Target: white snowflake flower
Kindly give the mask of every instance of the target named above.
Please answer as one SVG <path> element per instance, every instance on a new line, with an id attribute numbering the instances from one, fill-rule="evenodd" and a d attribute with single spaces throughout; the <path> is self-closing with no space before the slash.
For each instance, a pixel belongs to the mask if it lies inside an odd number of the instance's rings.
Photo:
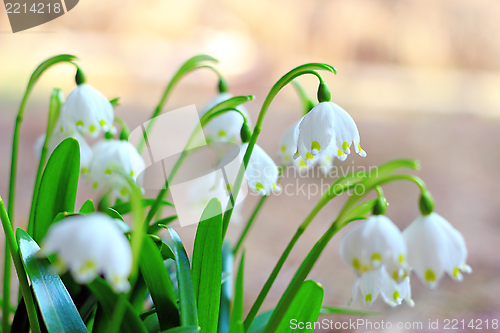
<path id="1" fill-rule="evenodd" d="M 370 305 L 381 292 L 385 302 L 392 306 L 400 305 L 402 299 L 406 299 L 411 305 L 411 297 L 408 281 L 404 280 L 407 276 L 405 270 L 407 266 L 406 259 L 406 245 L 400 230 L 385 215 L 373 215 L 355 226 L 345 234 L 340 245 L 340 253 L 343 260 L 354 269 L 357 277 L 354 283 L 352 301 L 356 299 L 358 286 L 360 288 L 366 304 Z M 392 276 L 388 274 L 387 270 L 394 272 Z"/>
<path id="2" fill-rule="evenodd" d="M 43 242 L 39 255 L 57 254 L 58 261 L 56 267 L 60 273 L 69 270 L 75 280 L 83 284 L 93 281 L 97 275 L 103 274 L 116 292 L 126 292 L 131 288 L 128 280 L 132 265 L 132 252 L 130 244 L 118 225 L 111 217 L 102 213 L 92 213 L 87 215 L 77 215 L 71 216 L 51 226 Z"/>
<path id="3" fill-rule="evenodd" d="M 359 133 L 356 125 L 353 119 L 346 111 L 336 104 L 332 102 L 323 102 L 318 104 L 302 118 L 299 124 L 296 136 L 297 138 L 297 149 L 294 157 L 300 156 L 305 160 L 312 158 L 328 148 L 331 144 L 335 144 L 336 156 L 341 160 L 345 160 L 351 151 L 350 148 L 353 143 L 355 150 L 360 156 L 365 157 L 366 153 L 361 147 Z"/>
<path id="4" fill-rule="evenodd" d="M 436 288 L 440 279 L 445 272 L 453 279 L 460 282 L 463 278 L 462 272 L 471 273 L 471 268 L 466 264 L 467 250 L 464 239 L 460 232 L 453 227 L 450 223 L 438 214 L 434 212 L 428 215 L 423 215 L 419 217 L 406 228 L 403 233 L 408 249 L 408 262 L 410 266 L 416 273 L 422 281 L 432 289 Z"/>
<path id="5" fill-rule="evenodd" d="M 93 157 L 90 166 L 90 173 L 89 173 L 91 185 L 93 189 L 99 189 L 108 186 L 121 198 L 128 198 L 128 185 L 122 176 L 112 170 L 116 167 L 121 168 L 124 172 L 132 177 L 140 186 L 142 182 L 142 172 L 145 168 L 145 163 L 135 147 L 129 141 L 111 139 L 101 141 L 93 147 Z"/>
<path id="6" fill-rule="evenodd" d="M 97 137 L 101 130 L 105 132 L 113 130 L 114 113 L 112 105 L 104 95 L 92 87 L 86 84 L 80 84 L 69 94 L 67 99 L 61 109 L 61 118 L 63 127 L 76 127 L 83 135 L 89 135 L 94 138 Z"/>
<path id="7" fill-rule="evenodd" d="M 241 128 L 244 122 L 243 117 L 238 112 L 229 111 L 212 119 L 212 120 L 204 126 L 204 131 L 208 139 L 212 141 L 237 143 L 241 142 L 240 135 Z M 205 106 L 200 112 L 200 116 L 202 116 L 210 110 L 214 106 L 233 97 L 230 93 L 220 93 Z M 240 105 L 236 109 L 242 112 L 249 120 L 248 112 L 244 106 Z"/>
<path id="8" fill-rule="evenodd" d="M 245 173 L 250 188 L 254 193 L 258 193 L 262 195 L 269 195 L 274 192 L 278 193 L 282 189 L 277 185 L 279 174 L 279 169 L 270 156 L 259 146 L 255 144 L 254 148 L 247 167 Z M 248 143 L 239 145 L 242 157 L 244 155 L 248 146 Z"/>
<path id="9" fill-rule="evenodd" d="M 80 170 L 82 175 L 88 174 L 89 167 L 92 157 L 92 150 L 91 148 L 83 136 L 73 127 L 64 127 L 59 121 L 54 129 L 53 133 L 50 137 L 48 144 L 48 157 L 52 153 L 55 148 L 65 139 L 69 137 L 73 137 L 78 141 L 80 149 Z M 35 157 L 39 159 L 42 151 L 46 136 L 45 134 L 41 134 L 37 139 L 34 145 L 34 153 Z"/>

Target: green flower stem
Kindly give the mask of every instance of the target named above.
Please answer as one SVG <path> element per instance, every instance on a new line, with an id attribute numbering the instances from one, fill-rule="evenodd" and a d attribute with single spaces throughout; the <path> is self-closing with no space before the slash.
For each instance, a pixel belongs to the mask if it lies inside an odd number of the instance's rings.
<path id="1" fill-rule="evenodd" d="M 263 333 L 269 333 L 274 332 L 282 319 L 289 305 L 297 293 L 300 286 L 312 269 L 324 249 L 335 234 L 350 222 L 346 217 L 349 216 L 349 212 L 355 207 L 356 203 L 369 193 L 371 189 L 376 189 L 376 187 L 389 182 L 400 180 L 408 180 L 416 183 L 422 192 L 427 191 L 425 184 L 420 178 L 412 175 L 402 174 L 379 177 L 365 179 L 361 184 L 365 184 L 367 188 L 366 192 L 362 194 L 353 194 L 344 205 L 338 216 L 327 231 L 318 241 L 311 250 L 300 266 L 280 300 L 277 306 L 273 312 Z"/>
<path id="2" fill-rule="evenodd" d="M 247 222 L 243 231 L 234 249 L 233 250 L 233 256 L 236 256 L 243 243 L 244 239 L 245 241 L 246 236 L 250 229 L 263 204 L 269 196 L 261 196 L 261 197 L 251 216 Z"/>
<path id="3" fill-rule="evenodd" d="M 301 224 L 279 259 L 272 272 L 262 289 L 244 321 L 245 330 L 247 330 L 256 316 L 266 297 L 294 246 L 314 218 L 325 205 L 331 200 L 345 191 L 354 187 L 365 175 L 364 173 L 358 173 L 348 177 L 340 178 L 330 186 L 329 190 L 324 194 L 313 209 Z"/>
<path id="4" fill-rule="evenodd" d="M 128 126 L 124 120 L 120 118 L 115 116 L 114 120 L 121 126 L 120 140 L 128 140 L 128 138 L 130 134 L 130 130 Z"/>
<path id="5" fill-rule="evenodd" d="M 13 137 L 11 163 L 10 179 L 9 183 L 8 210 L 8 214 L 11 221 L 14 221 L 15 196 L 17 169 L 19 142 L 20 127 L 24 117 L 24 114 L 28 99 L 35 84 L 45 70 L 58 63 L 65 62 L 72 64 L 78 69 L 78 67 L 73 61 L 77 60 L 76 56 L 62 54 L 48 59 L 39 65 L 32 74 L 29 81 L 19 109 L 15 124 Z M 11 276 L 10 249 L 6 242 L 5 246 L 4 257 L 3 290 L 3 295 L 2 318 L 9 318 L 10 282 Z M 2 332 L 9 332 L 9 324 L 8 320 L 2 320 Z"/>
<path id="6" fill-rule="evenodd" d="M 202 68 L 208 68 L 213 70 L 217 74 L 219 78 L 219 82 L 225 82 L 225 80 L 222 76 L 220 72 L 212 66 L 206 64 L 207 60 L 208 61 L 216 63 L 219 61 L 211 56 L 205 55 L 199 55 L 191 58 L 184 63 L 172 78 L 168 84 L 158 104 L 151 117 L 147 127 L 144 133 L 144 137 L 147 138 L 147 136 L 151 130 L 154 124 L 154 120 L 161 112 L 168 99 L 174 88 L 181 79 L 183 77 L 192 71 Z M 139 144 L 138 148 L 139 154 L 145 146 L 145 140 L 141 140 Z"/>
<path id="7" fill-rule="evenodd" d="M 201 117 L 200 121 L 201 129 L 212 119 L 227 112 L 237 112 L 244 118 L 244 124 L 248 123 L 246 116 L 241 111 L 236 109 L 236 106 L 253 99 L 253 96 L 237 96 L 216 105 Z M 170 183 L 177 172 L 180 166 L 188 154 L 188 150 L 185 148 L 189 147 L 192 141 L 198 134 L 197 128 L 195 129 L 179 158 L 176 162 L 168 178 L 165 182 L 165 186 L 160 191 L 151 208 L 146 217 L 145 225 L 149 225 L 161 206 L 162 201 L 168 192 Z"/>
<path id="8" fill-rule="evenodd" d="M 315 105 L 315 104 L 309 97 L 302 86 L 297 80 L 293 80 L 292 83 L 296 89 L 303 106 L 303 115 L 307 114 Z"/>
<path id="9" fill-rule="evenodd" d="M 15 238 L 12 225 L 4 205 L 2 198 L 0 196 L 0 217 L 6 237 L 6 244 L 8 244 L 16 270 L 25 303 L 30 324 L 31 333 L 40 333 L 40 328 L 35 305 L 27 277 L 19 253 L 19 248 Z M 9 332 L 9 317 L 3 317 L 1 322 L 7 322 L 6 329 L 1 332 Z"/>
<path id="10" fill-rule="evenodd" d="M 259 135 L 262 129 L 262 125 L 270 105 L 277 94 L 280 90 L 297 77 L 306 74 L 311 74 L 316 76 L 321 83 L 325 83 L 321 76 L 315 70 L 325 70 L 336 74 L 336 70 L 331 66 L 319 63 L 309 63 L 297 67 L 286 74 L 277 81 L 268 94 L 262 106 L 251 138 L 246 151 L 233 188 L 234 201 L 236 201 L 237 195 L 241 187 L 245 170 L 248 165 L 250 157 Z M 226 234 L 230 219 L 232 215 L 232 209 L 229 202 L 223 217 L 223 237 Z"/>

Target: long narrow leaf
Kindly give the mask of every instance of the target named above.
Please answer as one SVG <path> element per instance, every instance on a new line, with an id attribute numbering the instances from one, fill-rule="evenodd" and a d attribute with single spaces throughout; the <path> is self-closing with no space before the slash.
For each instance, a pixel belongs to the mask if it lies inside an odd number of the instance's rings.
<path id="1" fill-rule="evenodd" d="M 175 230 L 169 227 L 167 227 L 173 242 L 173 250 L 176 260 L 176 266 L 179 294 L 180 320 L 182 326 L 199 326 L 195 292 L 193 285 L 190 268 L 190 263 L 186 252 L 181 240 Z"/>
<path id="2" fill-rule="evenodd" d="M 123 316 L 123 320 L 121 324 L 121 331 L 129 333 L 148 333 L 138 314 L 136 314 L 131 304 L 125 299 L 123 295 L 116 295 L 109 285 L 104 279 L 98 277 L 92 282 L 87 284 L 88 287 L 94 295 L 95 295 L 107 316 L 111 319 L 113 318 L 115 307 L 119 302 L 124 302 L 125 310 L 125 315 Z"/>
<path id="3" fill-rule="evenodd" d="M 78 181 L 80 170 L 80 151 L 78 141 L 71 137 L 61 142 L 52 153 L 47 163 L 47 165 L 43 173 L 37 198 L 33 228 L 33 239 L 40 244 L 57 214 L 61 212 L 69 212 L 74 211 Z"/>
<path id="4" fill-rule="evenodd" d="M 23 229 L 17 229 L 16 236 L 19 246 L 20 253 L 28 275 L 31 281 L 33 291 L 48 332 L 88 332 L 84 323 L 80 316 L 76 307 L 63 283 L 56 272 L 52 268 L 50 262 L 46 259 L 40 259 L 35 257 L 40 248 L 32 238 Z"/>
<path id="5" fill-rule="evenodd" d="M 321 285 L 316 282 L 311 280 L 308 280 L 303 282 L 298 292 L 286 312 L 275 332 L 276 333 L 287 333 L 292 330 L 300 332 L 314 332 L 314 327 L 301 329 L 294 329 L 294 323 L 315 323 L 319 316 L 324 295 L 324 291 Z"/>
<path id="6" fill-rule="evenodd" d="M 171 280 L 157 246 L 154 243 L 149 236 L 145 236 L 141 253 L 140 270 L 150 293 L 157 313 L 161 330 L 165 330 L 179 325 L 179 314 L 176 303 L 176 298 Z"/>
<path id="7" fill-rule="evenodd" d="M 222 283 L 221 296 L 221 302 L 219 312 L 218 330 L 216 331 L 219 333 L 227 333 L 229 329 L 230 323 L 230 313 L 232 294 L 232 285 L 234 260 L 233 251 L 228 241 L 223 244 L 222 255 L 222 267 L 223 275 L 227 276 L 226 281 Z"/>
<path id="8" fill-rule="evenodd" d="M 197 229 L 193 252 L 192 273 L 193 284 L 196 294 L 197 299 L 199 324 L 203 331 L 207 333 L 213 333 L 217 332 L 218 321 L 221 291 L 222 265 L 222 207 L 220 201 L 214 198 L 208 204 L 203 213 Z"/>
<path id="9" fill-rule="evenodd" d="M 235 293 L 232 312 L 231 317 L 231 324 L 229 332 L 233 332 L 234 329 L 236 333 L 240 330 L 239 326 L 242 325 L 243 316 L 244 294 L 244 276 L 245 254 L 245 250 L 244 250 L 241 257 L 237 275 L 236 278 L 235 289 Z"/>
<path id="10" fill-rule="evenodd" d="M 200 328 L 196 326 L 181 326 L 183 327 L 178 327 L 162 331 L 162 333 L 196 333 L 200 331 Z"/>

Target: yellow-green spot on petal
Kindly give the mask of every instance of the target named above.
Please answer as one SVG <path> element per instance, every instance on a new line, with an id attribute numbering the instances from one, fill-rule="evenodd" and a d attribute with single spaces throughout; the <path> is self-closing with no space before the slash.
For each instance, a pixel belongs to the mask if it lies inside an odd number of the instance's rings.
<path id="1" fill-rule="evenodd" d="M 286 150 L 286 145 L 282 145 L 281 150 L 283 152 L 287 151 Z"/>
<path id="2" fill-rule="evenodd" d="M 313 141 L 311 145 L 311 151 L 315 149 L 319 151 L 321 150 L 321 146 L 317 141 Z"/>
<path id="3" fill-rule="evenodd" d="M 260 192 L 260 191 L 264 189 L 264 186 L 261 184 L 263 183 L 257 182 L 255 188 L 256 186 L 256 190 Z"/>
<path id="4" fill-rule="evenodd" d="M 426 269 L 424 276 L 426 281 L 428 282 L 432 282 L 436 281 L 436 276 L 433 270 L 429 269 L 427 271 Z"/>
<path id="5" fill-rule="evenodd" d="M 89 127 L 89 131 L 92 133 L 96 131 L 96 126 L 95 125 L 92 125 Z"/>
<path id="6" fill-rule="evenodd" d="M 382 258 L 380 253 L 373 253 L 372 257 L 371 258 L 372 261 L 382 261 Z"/>
<path id="7" fill-rule="evenodd" d="M 402 264 L 403 263 L 405 259 L 403 255 L 401 253 L 398 258 L 399 263 Z"/>
<path id="8" fill-rule="evenodd" d="M 83 128 L 84 124 L 83 121 L 80 120 L 76 122 L 76 126 L 82 126 Z"/>
<path id="9" fill-rule="evenodd" d="M 99 124 L 102 126 L 108 125 L 107 124 L 105 120 L 104 120 L 100 120 Z"/>
<path id="10" fill-rule="evenodd" d="M 461 271 L 458 267 L 455 267 L 453 270 L 453 275 L 456 279 L 458 277 Z"/>
<path id="11" fill-rule="evenodd" d="M 62 125 L 60 128 L 60 132 L 63 133 L 64 129 Z"/>
<path id="12" fill-rule="evenodd" d="M 98 185 L 97 181 L 96 183 L 95 181 L 92 186 L 94 188 L 92 189 L 97 189 Z"/>
<path id="13" fill-rule="evenodd" d="M 123 197 L 126 197 L 128 193 L 128 192 L 127 188 L 123 187 L 122 188 L 120 191 L 120 195 Z"/>
<path id="14" fill-rule="evenodd" d="M 135 172 L 132 170 L 130 173 L 130 177 L 134 177 L 135 176 Z"/>
<path id="15" fill-rule="evenodd" d="M 361 266 L 361 265 L 358 259 L 356 258 L 354 258 L 352 262 L 352 266 L 357 270 L 360 270 Z"/>
<path id="16" fill-rule="evenodd" d="M 306 167 L 306 162 L 303 160 L 302 159 L 299 163 L 300 167 Z"/>
<path id="17" fill-rule="evenodd" d="M 107 168 L 105 171 L 105 172 L 107 175 L 111 175 L 112 173 L 111 169 Z"/>
<path id="18" fill-rule="evenodd" d="M 310 160 L 314 159 L 314 157 L 310 152 L 307 152 L 306 156 L 306 160 L 312 159 Z"/>
<path id="19" fill-rule="evenodd" d="M 342 148 L 345 152 L 345 150 L 349 149 L 349 143 L 348 142 L 344 142 L 342 145 Z"/>
<path id="20" fill-rule="evenodd" d="M 225 131 L 221 130 L 218 132 L 218 136 L 221 137 L 222 137 L 226 136 L 226 135 Z"/>
<path id="21" fill-rule="evenodd" d="M 367 272 L 369 269 L 369 267 L 367 266 L 363 266 L 361 269 L 362 272 Z"/>
<path id="22" fill-rule="evenodd" d="M 339 157 L 340 156 L 345 155 L 345 153 L 339 149 L 337 153 Z"/>
<path id="23" fill-rule="evenodd" d="M 227 184 L 226 186 L 226 190 L 229 192 L 232 192 L 232 188 L 231 184 Z M 214 187 L 215 189 L 215 186 Z"/>
<path id="24" fill-rule="evenodd" d="M 78 270 L 80 274 L 83 274 L 87 272 L 92 271 L 96 269 L 96 263 L 92 260 L 87 260 Z"/>
<path id="25" fill-rule="evenodd" d="M 393 297 L 394 301 L 397 301 L 400 297 L 400 295 L 398 291 L 396 291 L 393 293 Z"/>
<path id="26" fill-rule="evenodd" d="M 81 171 L 82 174 L 86 174 L 88 171 L 89 170 L 85 167 L 83 167 L 82 166 Z"/>
<path id="27" fill-rule="evenodd" d="M 277 187 L 276 183 L 273 182 L 272 184 L 272 188 L 275 189 L 276 189 L 276 185 Z"/>
<path id="28" fill-rule="evenodd" d="M 358 142 L 358 150 L 361 151 L 363 150 L 360 145 L 360 142 Z"/>
<path id="29" fill-rule="evenodd" d="M 368 304 L 368 302 L 372 302 L 372 296 L 371 294 L 367 294 L 365 297 L 365 300 Z"/>
<path id="30" fill-rule="evenodd" d="M 393 271 L 392 278 L 397 281 L 399 277 L 399 275 L 398 271 Z"/>

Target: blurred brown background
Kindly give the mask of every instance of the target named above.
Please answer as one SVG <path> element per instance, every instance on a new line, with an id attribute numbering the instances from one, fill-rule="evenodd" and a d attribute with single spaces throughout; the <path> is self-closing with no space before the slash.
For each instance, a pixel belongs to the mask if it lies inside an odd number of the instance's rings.
<path id="1" fill-rule="evenodd" d="M 50 23 L 12 35 L 5 10 L 0 10 L 0 195 L 7 198 L 12 129 L 23 91 L 33 69 L 43 60 L 60 52 L 77 55 L 90 83 L 110 98 L 122 96 L 122 105 L 115 113 L 128 121 L 131 129 L 146 120 L 156 105 L 167 82 L 181 63 L 193 54 L 206 53 L 220 59 L 220 68 L 230 81 L 232 94 L 254 94 L 257 98 L 247 106 L 254 120 L 269 89 L 279 77 L 292 68 L 306 62 L 325 62 L 338 68 L 338 76 L 323 74 L 332 91 L 333 100 L 351 113 L 359 126 L 363 147 L 369 155 L 364 159 L 353 155 L 339 166 L 343 168 L 376 165 L 393 158 L 410 157 L 421 160 L 422 170 L 417 173 L 426 181 L 436 200 L 436 210 L 464 234 L 469 250 L 469 263 L 475 271 L 461 283 L 454 283 L 448 277 L 442 280 L 438 290 L 430 292 L 414 276 L 412 286 L 416 305 L 412 310 L 405 304 L 393 310 L 378 300 L 372 308 L 383 313 L 372 321 L 423 321 L 424 327 L 429 319 L 500 319 L 500 238 L 498 180 L 500 137 L 500 3 L 493 0 L 437 0 L 265 1 L 261 0 L 175 1 L 171 0 L 121 1 L 82 0 L 74 10 Z M 246 304 L 248 310 L 286 244 L 319 197 L 299 195 L 289 197 L 275 196 L 267 201 L 247 242 Z M 33 142 L 45 129 L 48 100 L 52 86 L 62 87 L 67 95 L 73 87 L 73 67 L 61 65 L 46 73 L 35 89 L 28 105 L 21 135 L 16 216 L 15 225 L 24 226 L 27 218 L 37 162 L 32 153 Z M 354 273 L 340 261 L 338 246 L 343 230 L 330 244 L 309 276 L 325 286 L 325 305 L 344 305 L 349 300 Z M 300 115 L 300 105 L 292 88 L 287 88 L 275 99 L 258 142 L 278 163 L 277 152 L 281 135 Z M 343 200 L 339 199 L 321 212 L 293 251 L 263 308 L 273 307 L 306 253 L 333 220 Z M 212 72 L 198 71 L 185 78 L 174 92 L 165 111 L 194 103 L 199 110 L 216 92 L 216 80 Z M 418 191 L 412 184 L 400 183 L 387 186 L 386 193 L 390 204 L 388 215 L 403 229 L 417 216 Z M 301 79 L 311 96 L 315 95 L 316 80 L 306 77 Z M 243 221 L 249 215 L 257 199 L 254 195 L 244 204 Z M 318 184 L 332 181 L 321 177 L 297 180 L 299 184 Z M 191 246 L 194 228 L 180 230 L 187 247 Z M 79 203 L 92 194 L 86 185 L 81 185 Z M 230 237 L 238 237 L 242 224 L 231 226 Z M 297 181 L 286 177 L 283 184 Z M 331 317 L 343 321 L 350 317 Z"/>

